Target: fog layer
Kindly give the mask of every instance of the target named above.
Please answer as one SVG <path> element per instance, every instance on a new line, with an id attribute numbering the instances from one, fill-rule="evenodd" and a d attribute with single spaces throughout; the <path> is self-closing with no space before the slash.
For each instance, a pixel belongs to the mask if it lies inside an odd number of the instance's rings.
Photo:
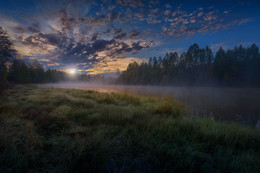
<path id="1" fill-rule="evenodd" d="M 115 92 L 135 94 L 145 96 L 168 97 L 172 97 L 180 101 L 185 103 L 189 106 L 192 111 L 192 116 L 196 116 L 209 117 L 218 120 L 230 122 L 237 122 L 249 125 L 260 129 L 260 88 L 229 88 L 207 87 L 174 87 L 152 86 L 141 86 L 119 85 L 106 85 L 95 83 L 85 83 L 51 83 L 38 85 L 41 87 L 56 88 L 66 88 L 88 90 L 93 90 L 101 92 Z"/>

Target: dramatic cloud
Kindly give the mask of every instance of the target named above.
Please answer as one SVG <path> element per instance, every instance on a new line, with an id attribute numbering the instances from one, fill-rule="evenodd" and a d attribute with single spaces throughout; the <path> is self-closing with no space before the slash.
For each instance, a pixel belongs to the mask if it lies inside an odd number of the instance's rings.
<path id="1" fill-rule="evenodd" d="M 109 73 L 113 73 L 118 71 L 116 70 L 122 71 L 126 69 L 129 63 L 135 62 L 140 63 L 144 61 L 144 60 L 137 58 L 132 57 L 128 57 L 128 58 L 115 59 L 111 58 L 100 61 L 94 65 L 90 68 L 85 71 L 89 73 L 90 74 L 96 74 Z"/>
<path id="2" fill-rule="evenodd" d="M 28 27 L 28 31 L 33 32 L 31 33 L 36 33 L 40 32 L 40 25 L 37 21 L 37 23 L 33 23 L 32 25 Z"/>
<path id="3" fill-rule="evenodd" d="M 143 1 L 121 0 L 111 1 L 103 0 L 103 3 L 98 3 L 94 1 L 68 1 L 63 2 L 53 1 L 36 2 L 37 5 L 31 7 L 30 11 L 19 16 L 15 15 L 3 14 L 0 10 L 0 24 L 6 28 L 15 44 L 16 48 L 21 55 L 28 59 L 37 59 L 43 63 L 47 67 L 64 68 L 67 66 L 76 66 L 82 70 L 93 74 L 109 72 L 113 72 L 117 69 L 124 70 L 129 62 L 136 61 L 141 62 L 140 57 L 145 56 L 145 52 L 149 52 L 148 48 L 152 48 L 167 43 L 165 40 L 182 39 L 190 38 L 197 33 L 204 33 L 221 30 L 234 26 L 238 26 L 251 20 L 249 17 L 237 17 L 231 16 L 232 10 L 230 9 L 218 10 L 213 7 L 205 7 L 193 10 L 182 7 L 174 2 L 170 3 L 164 3 L 157 0 Z M 159 50 L 155 48 L 149 50 Z"/>
<path id="4" fill-rule="evenodd" d="M 230 20 L 227 16 L 222 14 L 217 11 L 219 10 L 213 10 L 209 8 L 203 11 L 203 8 L 199 8 L 198 10 L 190 12 L 180 10 L 180 9 L 177 10 L 172 13 L 172 17 L 164 19 L 168 22 L 167 23 L 166 25 L 162 27 L 162 35 L 166 35 L 165 34 L 179 38 L 183 36 L 191 36 L 197 33 L 204 32 L 212 31 L 216 30 L 225 29 L 231 26 L 236 25 L 240 25 L 240 22 L 244 23 L 248 21 L 250 19 L 245 18 L 240 20 L 234 19 Z M 226 13 L 224 12 L 224 14 L 228 14 Z"/>

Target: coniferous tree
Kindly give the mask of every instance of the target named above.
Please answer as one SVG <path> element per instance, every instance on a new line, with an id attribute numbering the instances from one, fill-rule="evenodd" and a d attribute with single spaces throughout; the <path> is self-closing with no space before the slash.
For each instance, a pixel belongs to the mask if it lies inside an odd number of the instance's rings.
<path id="1" fill-rule="evenodd" d="M 0 83 L 3 82 L 5 82 L 7 77 L 7 68 L 6 63 L 12 59 L 14 59 L 13 58 L 15 54 L 15 50 L 11 47 L 13 47 L 13 45 L 8 36 L 6 31 L 0 26 Z"/>
<path id="2" fill-rule="evenodd" d="M 207 46 L 201 49 L 196 43 L 189 47 L 188 52 L 183 52 L 179 58 L 177 52 L 166 53 L 165 58 L 158 58 L 154 57 L 149 59 L 148 63 L 144 63 L 139 64 L 135 63 L 130 64 L 126 71 L 122 73 L 119 78 L 122 83 L 133 84 L 150 84 L 161 85 L 159 84 L 168 85 L 177 85 L 181 84 L 190 85 L 219 84 L 229 86 L 260 86 L 260 80 L 259 76 L 260 72 L 260 56 L 258 47 L 254 44 L 247 48 L 240 46 L 233 49 L 228 49 L 226 52 L 221 46 L 214 57 L 211 49 Z"/>

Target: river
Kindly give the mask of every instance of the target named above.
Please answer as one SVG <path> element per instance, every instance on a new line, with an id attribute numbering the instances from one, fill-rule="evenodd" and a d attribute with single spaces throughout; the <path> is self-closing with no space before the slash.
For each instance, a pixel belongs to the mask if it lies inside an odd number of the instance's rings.
<path id="1" fill-rule="evenodd" d="M 193 116 L 208 117 L 212 118 L 219 121 L 232 122 L 236 122 L 248 125 L 260 130 L 260 88 L 234 88 L 212 87 L 187 87 L 153 86 L 140 86 L 118 85 L 113 85 L 82 83 L 50 83 L 38 85 L 41 87 L 56 88 L 68 88 L 88 90 L 95 90 L 101 92 L 120 92 L 134 94 L 144 96 L 168 97 L 172 97 L 182 102 L 187 104 L 193 112 Z"/>

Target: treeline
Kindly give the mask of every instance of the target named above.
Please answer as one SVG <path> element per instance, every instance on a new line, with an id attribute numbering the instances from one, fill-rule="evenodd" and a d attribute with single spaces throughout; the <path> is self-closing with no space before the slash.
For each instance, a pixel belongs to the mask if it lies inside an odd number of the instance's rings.
<path id="1" fill-rule="evenodd" d="M 111 78 L 106 78 L 103 76 L 99 74 L 95 75 L 89 75 L 85 73 L 86 74 L 81 74 L 77 76 L 77 80 L 80 81 L 84 82 L 99 83 L 113 83 L 113 80 L 115 79 Z"/>
<path id="2" fill-rule="evenodd" d="M 39 62 L 35 60 L 32 62 L 27 64 L 23 61 L 18 59 L 14 59 L 8 69 L 7 78 L 8 81 L 12 83 L 35 83 L 54 82 L 63 81 L 67 79 L 67 74 L 61 71 L 55 69 L 51 69 L 45 70 L 43 65 L 39 63 Z"/>
<path id="3" fill-rule="evenodd" d="M 128 69 L 120 75 L 118 79 L 118 83 L 129 84 L 141 84 L 145 85 L 149 84 L 156 85 L 212 85 L 235 86 L 260 86 L 260 55 L 258 47 L 254 44 L 246 48 L 241 45 L 232 49 L 224 50 L 221 46 L 214 57 L 212 51 L 208 46 L 201 49 L 196 43 L 189 47 L 188 52 L 184 52 L 179 56 L 177 52 L 168 53 L 163 57 L 154 57 L 149 59 L 149 62 L 144 62 L 140 64 L 134 62 L 128 65 Z"/>
<path id="4" fill-rule="evenodd" d="M 10 40 L 8 36 L 6 29 L 5 31 L 0 25 L 0 85 L 2 86 L 6 84 L 7 82 L 16 83 L 34 83 L 51 82 L 55 82 L 63 80 L 65 80 L 67 77 L 65 73 L 61 71 L 48 69 L 49 70 L 45 70 L 43 65 L 41 64 L 37 61 L 36 60 L 30 63 L 26 63 L 21 59 L 17 59 L 17 53 L 15 49 L 13 48 L 13 44 Z"/>
<path id="5" fill-rule="evenodd" d="M 35 60 L 30 63 L 24 63 L 26 62 L 20 59 L 13 59 L 7 69 L 7 81 L 13 83 L 17 83 L 21 84 L 26 83 L 48 83 L 66 81 L 72 81 L 93 82 L 103 82 L 107 80 L 102 76 L 100 75 L 75 74 L 70 74 L 59 70 L 53 69 L 49 69 L 45 70 L 43 65 L 41 64 L 36 60 Z"/>
<path id="6" fill-rule="evenodd" d="M 70 81 L 74 81 L 78 80 L 81 81 L 96 82 L 105 81 L 104 77 L 100 75 L 90 75 L 84 74 L 78 75 L 80 74 L 71 75 L 65 72 L 55 69 L 51 69 L 45 70 L 43 65 L 36 60 L 30 62 L 26 61 L 26 62 L 21 59 L 18 59 L 17 53 L 15 49 L 13 48 L 13 44 L 10 40 L 8 36 L 7 31 L 0 26 L 0 90 L 4 87 L 9 83 L 21 83 L 19 84 L 28 83 L 45 83 L 49 82 Z"/>

